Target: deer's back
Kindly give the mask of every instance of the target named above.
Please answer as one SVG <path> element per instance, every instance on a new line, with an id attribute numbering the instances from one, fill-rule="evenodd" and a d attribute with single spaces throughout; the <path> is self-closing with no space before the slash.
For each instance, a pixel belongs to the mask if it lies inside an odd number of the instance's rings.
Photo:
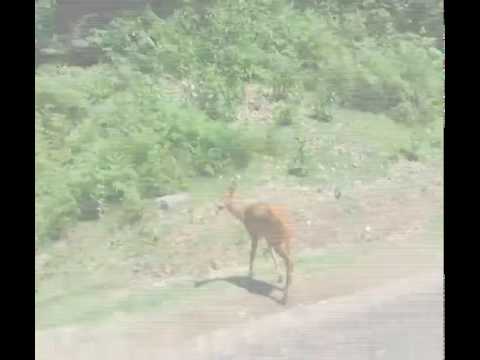
<path id="1" fill-rule="evenodd" d="M 285 210 L 279 207 L 264 203 L 256 203 L 246 207 L 244 214 L 244 222 L 246 227 L 255 234 L 260 237 L 265 237 L 269 242 L 274 243 L 289 240 L 292 236 L 292 227 Z"/>

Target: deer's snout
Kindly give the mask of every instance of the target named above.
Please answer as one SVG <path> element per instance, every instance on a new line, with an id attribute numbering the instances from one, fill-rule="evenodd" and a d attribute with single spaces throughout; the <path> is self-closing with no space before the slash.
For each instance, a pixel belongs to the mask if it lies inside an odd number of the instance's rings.
<path id="1" fill-rule="evenodd" d="M 216 214 L 217 214 L 223 210 L 225 209 L 225 205 L 220 203 L 218 204 L 216 204 Z"/>

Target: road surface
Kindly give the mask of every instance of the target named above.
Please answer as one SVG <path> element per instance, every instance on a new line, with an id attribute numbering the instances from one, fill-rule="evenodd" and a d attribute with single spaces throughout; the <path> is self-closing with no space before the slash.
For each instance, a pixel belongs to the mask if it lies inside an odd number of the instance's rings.
<path id="1" fill-rule="evenodd" d="M 443 360 L 443 278 L 441 271 L 391 282 L 387 286 L 366 290 L 350 296 L 336 298 L 311 305 L 299 306 L 274 314 L 202 335 L 178 344 L 173 344 L 171 349 L 159 348 L 156 344 L 154 333 L 150 334 L 149 339 L 141 342 L 125 337 L 95 339 L 69 347 L 53 345 L 48 352 L 48 359 L 113 359 L 118 360 L 137 359 L 202 359 L 223 360 L 274 359 L 369 360 L 373 359 L 404 360 Z"/>

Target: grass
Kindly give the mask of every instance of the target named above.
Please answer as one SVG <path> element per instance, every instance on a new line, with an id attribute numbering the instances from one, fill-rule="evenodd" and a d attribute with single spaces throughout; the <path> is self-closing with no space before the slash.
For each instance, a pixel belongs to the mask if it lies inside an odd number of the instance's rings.
<path id="1" fill-rule="evenodd" d="M 38 301 L 37 306 L 36 327 L 39 329 L 72 324 L 97 324 L 106 320 L 118 313 L 133 314 L 146 312 L 150 310 L 163 311 L 174 305 L 177 306 L 189 301 L 200 292 L 206 291 L 203 289 L 196 291 L 194 296 L 193 291 L 187 291 L 185 285 L 168 285 L 163 288 L 154 288 L 142 291 L 125 288 L 85 289 L 78 293 L 71 293 L 54 302 Z"/>
<path id="2" fill-rule="evenodd" d="M 439 159 L 442 155 L 442 148 L 430 145 L 443 136 L 443 130 L 440 121 L 434 124 L 429 128 L 419 127 L 409 127 L 397 123 L 383 115 L 362 112 L 343 109 L 336 109 L 333 113 L 334 122 L 330 123 L 323 123 L 315 121 L 304 114 L 299 116 L 293 130 L 297 133 L 304 133 L 307 137 L 306 161 L 305 165 L 308 169 L 308 176 L 303 178 L 293 178 L 293 183 L 308 185 L 336 185 L 342 187 L 349 187 L 357 180 L 366 182 L 385 175 L 392 164 L 399 158 L 401 149 L 410 149 L 412 145 L 412 139 L 417 139 L 424 145 L 418 149 L 422 161 L 427 162 L 433 159 Z M 291 157 L 295 150 L 291 140 L 287 151 Z"/>
<path id="3" fill-rule="evenodd" d="M 82 287 L 77 291 L 72 290 L 62 295 L 52 296 L 51 290 L 59 289 L 58 282 L 51 282 L 48 287 L 43 287 L 42 292 L 45 296 L 36 296 L 36 329 L 43 329 L 74 324 L 92 325 L 107 322 L 119 313 L 131 315 L 152 311 L 161 312 L 167 312 L 193 302 L 200 306 L 202 297 L 221 292 L 226 296 L 234 292 L 234 288 L 223 282 L 215 282 L 206 287 L 193 288 L 193 280 L 183 280 L 160 287 L 151 287 L 147 289 L 135 289 L 122 286 L 112 278 L 103 278 L 101 282 Z M 314 254 L 302 255 L 297 259 L 296 268 L 296 273 L 313 274 L 319 272 L 324 272 L 353 263 L 355 259 L 355 252 L 351 249 L 334 249 L 321 254 Z M 274 279 L 274 272 L 270 259 L 264 258 L 259 250 L 259 255 L 256 261 L 256 277 L 264 279 Z"/>

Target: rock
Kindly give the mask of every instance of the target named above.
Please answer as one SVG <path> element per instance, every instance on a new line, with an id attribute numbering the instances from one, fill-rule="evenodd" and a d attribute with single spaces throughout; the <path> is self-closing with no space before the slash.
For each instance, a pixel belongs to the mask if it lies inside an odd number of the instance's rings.
<path id="1" fill-rule="evenodd" d="M 419 159 L 418 155 L 415 152 L 403 149 L 402 149 L 398 152 L 402 155 L 409 161 L 414 162 L 418 161 Z"/>
<path id="2" fill-rule="evenodd" d="M 360 180 L 355 180 L 354 182 L 354 186 L 361 186 L 362 185 L 362 181 Z"/>
<path id="3" fill-rule="evenodd" d="M 363 241 L 367 241 L 368 242 L 373 240 L 373 237 L 371 232 L 372 230 L 370 226 L 368 225 L 363 229 L 365 230 L 361 233 L 360 237 Z"/>
<path id="4" fill-rule="evenodd" d="M 336 187 L 334 190 L 334 194 L 336 199 L 339 199 L 340 198 L 342 194 L 339 188 Z"/>
<path id="5" fill-rule="evenodd" d="M 384 358 L 385 352 L 386 354 L 386 350 L 384 349 L 380 349 L 375 351 L 375 358 Z"/>
<path id="6" fill-rule="evenodd" d="M 211 269 L 216 270 L 214 271 L 218 270 L 219 267 L 217 262 L 215 260 L 211 260 L 210 265 Z"/>
<path id="7" fill-rule="evenodd" d="M 156 205 L 161 209 L 166 211 L 169 210 L 173 210 L 185 205 L 189 203 L 191 199 L 190 195 L 186 193 L 180 193 L 176 194 L 168 195 L 156 198 L 155 201 Z"/>
<path id="8" fill-rule="evenodd" d="M 47 48 L 43 48 L 39 50 L 39 54 L 41 55 L 48 56 L 59 56 L 66 55 L 66 51 L 61 49 Z"/>
<path id="9" fill-rule="evenodd" d="M 73 39 L 71 42 L 71 46 L 74 48 L 81 49 L 85 49 L 90 47 L 90 45 L 88 41 L 83 39 Z"/>
<path id="10" fill-rule="evenodd" d="M 237 313 L 239 317 L 243 318 L 246 317 L 247 314 L 246 311 L 240 311 Z"/>
<path id="11" fill-rule="evenodd" d="M 288 169 L 288 174 L 299 177 L 305 177 L 307 174 L 307 172 L 305 168 L 301 167 L 296 167 Z"/>
<path id="12" fill-rule="evenodd" d="M 173 272 L 171 267 L 167 264 L 166 264 L 163 269 L 163 273 L 166 275 L 171 275 L 172 273 Z"/>
<path id="13" fill-rule="evenodd" d="M 47 254 L 41 254 L 36 257 L 36 263 L 40 269 L 47 265 L 50 259 L 50 256 Z"/>

